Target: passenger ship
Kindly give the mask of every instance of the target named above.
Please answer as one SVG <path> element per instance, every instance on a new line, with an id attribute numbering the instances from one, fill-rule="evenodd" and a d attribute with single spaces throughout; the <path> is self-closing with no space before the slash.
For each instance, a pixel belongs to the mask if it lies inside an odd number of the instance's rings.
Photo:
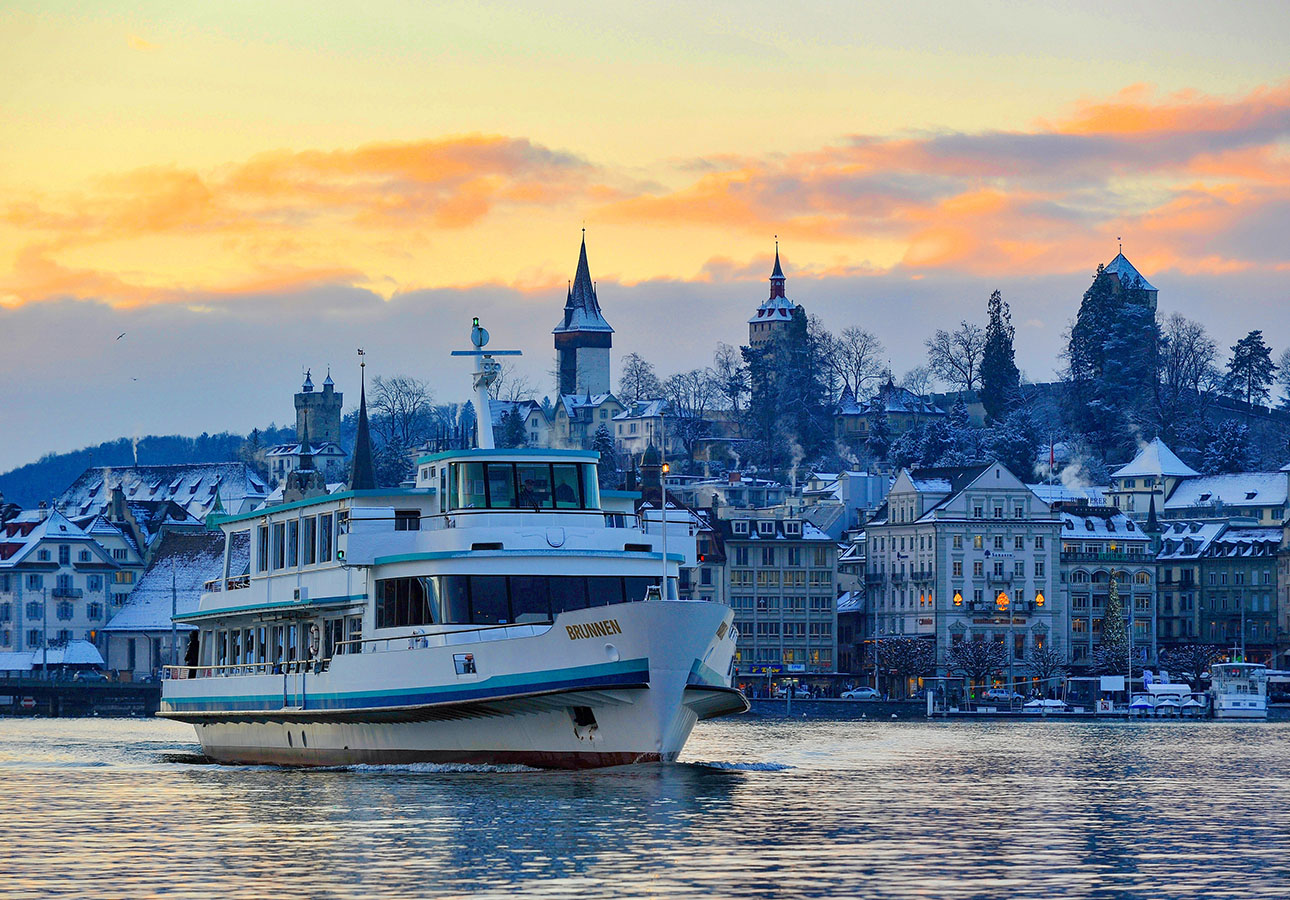
<path id="1" fill-rule="evenodd" d="M 480 449 L 441 452 L 420 459 L 414 487 L 324 494 L 217 520 L 226 537 L 223 573 L 203 593 L 197 613 L 179 618 L 197 627 L 197 643 L 186 664 L 168 669 L 159 715 L 193 724 L 205 753 L 218 762 L 305 765 L 386 764 L 421 762 L 503 764 L 574 768 L 675 760 L 698 719 L 743 712 L 749 704 L 730 683 L 737 633 L 727 606 L 676 599 L 677 568 L 695 549 L 687 528 L 649 529 L 631 512 L 603 507 L 594 452 L 493 448 L 486 388 L 497 368 L 476 320 L 477 387 Z"/>

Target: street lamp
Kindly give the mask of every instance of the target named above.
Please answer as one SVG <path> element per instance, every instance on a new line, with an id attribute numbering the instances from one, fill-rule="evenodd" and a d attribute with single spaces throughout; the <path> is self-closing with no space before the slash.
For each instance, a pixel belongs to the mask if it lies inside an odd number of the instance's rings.
<path id="1" fill-rule="evenodd" d="M 1008 617 L 1008 639 L 1005 649 L 1008 660 L 1008 696 L 1010 710 L 1012 706 L 1014 689 L 1013 684 L 1013 615 L 1010 608 L 1011 602 L 1007 592 L 1001 590 L 996 598 L 996 605 L 999 611 L 1006 613 Z"/>

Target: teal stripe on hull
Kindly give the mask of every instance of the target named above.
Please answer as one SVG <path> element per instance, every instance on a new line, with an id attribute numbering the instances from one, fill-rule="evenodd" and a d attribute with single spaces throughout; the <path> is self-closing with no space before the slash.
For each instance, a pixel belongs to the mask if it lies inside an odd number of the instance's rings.
<path id="1" fill-rule="evenodd" d="M 437 686 L 422 686 L 397 690 L 314 693 L 305 692 L 305 709 L 334 710 L 379 709 L 420 705 L 506 698 L 510 696 L 576 688 L 611 687 L 645 683 L 649 681 L 649 663 L 647 658 L 513 675 L 494 676 L 481 681 Z M 276 711 L 283 708 L 283 691 L 277 689 L 271 694 L 207 697 L 163 697 L 162 710 L 170 712 Z M 283 676 L 261 676 L 281 685 Z"/>

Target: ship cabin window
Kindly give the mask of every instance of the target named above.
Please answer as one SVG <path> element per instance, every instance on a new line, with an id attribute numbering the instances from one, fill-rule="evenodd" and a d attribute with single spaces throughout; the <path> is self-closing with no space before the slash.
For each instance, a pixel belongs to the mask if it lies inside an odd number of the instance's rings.
<path id="1" fill-rule="evenodd" d="M 285 558 L 285 523 L 279 522 L 272 525 L 273 544 L 272 549 L 272 569 L 277 570 L 284 568 Z"/>
<path id="2" fill-rule="evenodd" d="M 446 491 L 450 509 L 598 509 L 600 500 L 594 466 L 574 463 L 495 463 L 470 462 L 449 464 Z"/>
<path id="3" fill-rule="evenodd" d="M 286 566 L 292 568 L 297 566 L 299 557 L 298 553 L 299 541 L 299 523 L 295 520 L 287 521 L 286 536 Z"/>
<path id="4" fill-rule="evenodd" d="M 329 514 L 319 515 L 319 522 L 318 537 L 319 541 L 318 562 L 323 563 L 331 561 L 333 544 L 333 516 Z"/>
<path id="5" fill-rule="evenodd" d="M 311 516 L 303 519 L 303 527 L 301 545 L 304 566 L 316 563 L 318 554 L 318 538 L 317 519 Z"/>
<path id="6" fill-rule="evenodd" d="M 644 600 L 648 589 L 657 584 L 657 578 L 649 576 L 566 576 L 522 575 L 510 576 L 450 575 L 381 579 L 377 581 L 376 602 L 376 628 L 386 628 L 441 624 L 499 625 L 549 622 L 561 612 Z M 676 579 L 669 579 L 669 597 L 676 599 Z"/>
<path id="7" fill-rule="evenodd" d="M 394 526 L 396 531 L 420 531 L 420 511 L 415 509 L 411 510 L 395 510 L 394 517 Z"/>
<path id="8" fill-rule="evenodd" d="M 269 567 L 269 551 L 270 547 L 269 538 L 269 527 L 266 525 L 260 525 L 257 531 L 257 547 L 256 568 L 257 572 L 262 573 L 268 571 Z"/>

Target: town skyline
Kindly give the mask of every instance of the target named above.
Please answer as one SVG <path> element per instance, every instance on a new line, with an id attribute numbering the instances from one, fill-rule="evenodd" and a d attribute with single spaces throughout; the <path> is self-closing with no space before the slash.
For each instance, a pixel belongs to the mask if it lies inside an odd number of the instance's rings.
<path id="1" fill-rule="evenodd" d="M 11 10 L 5 21 L 25 39 L 7 67 L 17 128 L 1 157 L 0 278 L 4 431 L 0 470 L 114 437 L 251 428 L 290 418 L 281 399 L 307 367 L 327 367 L 355 400 L 355 347 L 368 348 L 373 372 L 425 377 L 442 400 L 465 399 L 465 378 L 446 356 L 473 315 L 489 321 L 497 340 L 528 351 L 520 367 L 541 394 L 553 392 L 547 341 L 574 267 L 579 229 L 587 226 L 592 272 L 618 334 L 614 360 L 638 352 L 665 374 L 706 363 L 718 341 L 741 345 L 746 315 L 760 301 L 778 233 L 792 298 L 835 330 L 860 324 L 882 339 L 896 375 L 924 362 L 923 339 L 963 317 L 981 322 L 988 293 L 999 288 L 1013 308 L 1019 367 L 1034 381 L 1052 380 L 1067 328 L 1097 265 L 1124 251 L 1162 291 L 1161 308 L 1205 323 L 1223 350 L 1257 327 L 1280 353 L 1285 326 L 1285 142 L 1290 132 L 1290 87 L 1276 51 L 1285 13 L 1277 7 L 1224 17 L 1198 6 L 1169 15 L 1113 8 L 1126 31 L 1151 25 L 1153 40 L 1133 54 L 1073 25 L 1113 9 L 1089 3 L 1056 17 L 1014 12 L 1004 24 L 971 10 L 940 17 L 909 38 L 894 6 L 836 19 L 757 8 L 738 21 L 676 8 L 665 23 L 569 8 L 531 25 L 500 9 L 480 18 L 452 10 L 433 23 L 410 11 L 401 36 L 342 15 L 302 23 L 286 5 L 251 23 L 220 12 L 178 14 L 140 3 L 128 13 L 69 16 L 45 9 Z M 560 30 L 582 52 L 565 67 L 546 39 Z M 615 94 L 603 71 L 621 73 L 619 52 L 637 64 Z M 543 90 L 523 92 L 525 65 L 541 69 Z M 401 99 L 370 109 L 370 96 L 397 89 Z M 640 41 L 666 28 L 672 40 Z"/>

